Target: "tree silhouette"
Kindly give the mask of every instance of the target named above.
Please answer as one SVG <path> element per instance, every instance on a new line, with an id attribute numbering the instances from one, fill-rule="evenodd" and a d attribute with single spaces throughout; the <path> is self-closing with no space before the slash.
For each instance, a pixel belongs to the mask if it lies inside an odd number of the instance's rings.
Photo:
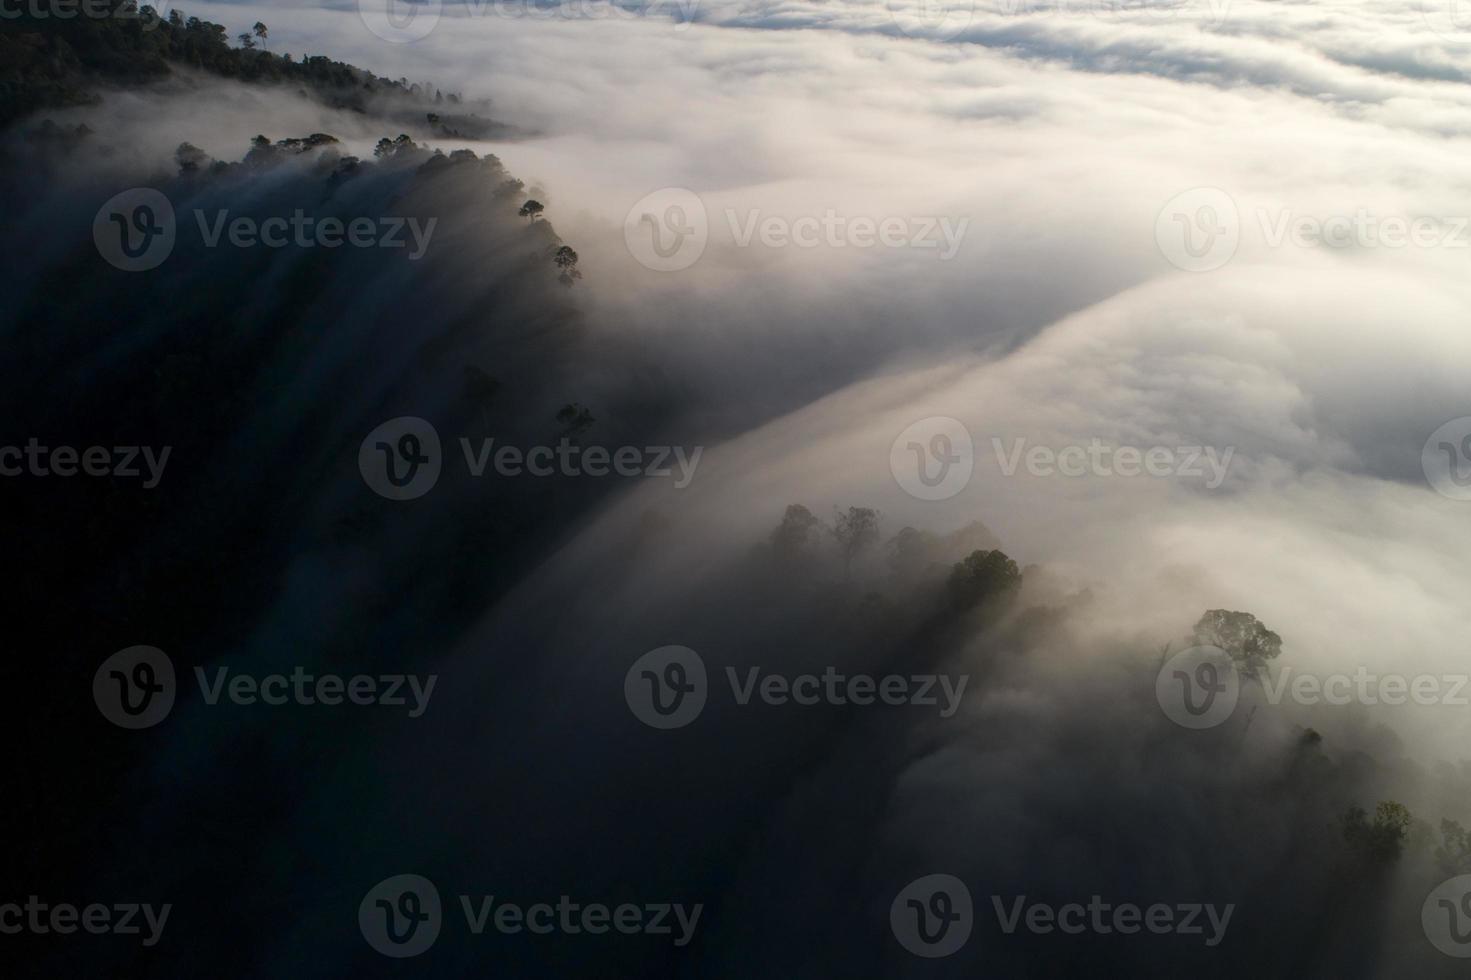
<path id="1" fill-rule="evenodd" d="M 780 559 L 789 560 L 809 554 L 815 544 L 822 522 L 806 507 L 800 504 L 787 505 L 782 521 L 771 535 L 772 550 Z"/>
<path id="2" fill-rule="evenodd" d="M 563 245 L 557 249 L 554 255 L 554 261 L 560 272 L 558 279 L 564 285 L 570 287 L 576 279 L 582 278 L 581 272 L 577 269 L 578 255 L 570 246 Z"/>
<path id="3" fill-rule="evenodd" d="M 1368 819 L 1366 812 L 1359 806 L 1350 806 L 1343 817 L 1343 833 L 1346 841 L 1363 856 L 1371 860 L 1383 862 L 1396 859 L 1400 856 L 1412 818 L 1409 810 L 1401 804 L 1391 801 L 1383 801 L 1378 804 L 1372 824 Z"/>
<path id="4" fill-rule="evenodd" d="M 255 83 L 285 83 L 335 107 L 365 112 L 386 96 L 430 104 L 432 91 L 414 87 L 320 55 L 304 55 L 297 61 L 266 51 L 270 31 L 262 21 L 237 36 L 239 47 L 232 45 L 227 28 L 171 9 L 165 15 L 151 6 L 137 6 L 135 15 L 125 15 L 132 0 L 101 0 L 104 8 L 124 12 L 109 18 L 46 17 L 27 22 L 22 43 L 7 21 L 0 33 L 0 71 L 5 77 L 0 87 L 0 126 L 44 107 L 74 105 L 99 83 L 130 84 L 166 77 L 177 67 Z M 474 115 L 456 118 L 456 129 L 483 125 L 487 122 Z M 444 93 L 447 102 L 461 104 L 458 95 Z M 53 0 L 36 0 L 45 8 Z"/>
<path id="5" fill-rule="evenodd" d="M 406 134 L 401 134 L 392 140 L 382 137 L 374 147 L 374 157 L 382 159 L 391 159 L 402 153 L 413 153 L 419 149 L 416 143 Z"/>
<path id="6" fill-rule="evenodd" d="M 1022 579 L 1017 564 L 1000 550 L 978 550 L 954 565 L 947 584 L 952 601 L 959 608 L 970 608 L 1017 586 Z"/>
<path id="7" fill-rule="evenodd" d="M 1206 612 L 1194 626 L 1193 641 L 1196 645 L 1207 645 L 1219 647 L 1231 657 L 1244 677 L 1255 679 L 1281 651 L 1281 637 L 1269 629 L 1250 613 L 1220 609 L 1213 609 Z"/>
<path id="8" fill-rule="evenodd" d="M 545 208 L 543 204 L 535 200 L 527 200 L 521 207 L 518 212 L 519 216 L 527 217 L 533 222 L 544 212 Z"/>
<path id="9" fill-rule="evenodd" d="M 879 513 L 871 508 L 851 507 L 845 512 L 835 510 L 835 518 L 832 532 L 837 541 L 844 560 L 845 574 L 850 571 L 852 560 L 879 539 Z"/>
<path id="10" fill-rule="evenodd" d="M 210 162 L 210 158 L 202 150 L 190 143 L 184 142 L 175 150 L 175 159 L 179 167 L 180 173 L 189 174 L 198 172 Z"/>
<path id="11" fill-rule="evenodd" d="M 1449 876 L 1471 872 L 1471 835 L 1459 822 L 1442 818 L 1440 826 L 1442 842 L 1434 849 L 1434 857 L 1441 872 Z"/>

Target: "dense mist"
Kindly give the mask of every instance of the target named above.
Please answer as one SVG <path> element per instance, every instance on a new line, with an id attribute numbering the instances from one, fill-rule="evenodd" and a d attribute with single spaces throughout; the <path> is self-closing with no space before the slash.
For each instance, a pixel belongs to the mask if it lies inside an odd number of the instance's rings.
<path id="1" fill-rule="evenodd" d="M 8 275 L 0 315 L 0 471 L 20 641 L 4 672 L 20 699 L 0 903 L 0 973 L 21 976 L 1229 977 L 1453 977 L 1471 950 L 1457 931 L 1471 855 L 1464 600 L 1471 588 L 1467 181 L 1470 52 L 1451 12 L 1347 3 L 1028 4 L 772 3 L 640 7 L 425 5 L 422 38 L 399 44 L 364 5 L 213 4 L 93 39 L 152 51 L 145 72 L 101 63 L 72 27 L 6 20 L 0 42 L 36 61 L 11 78 L 0 162 Z M 4 902 L 168 902 L 158 941 L 8 927 Z M 492 911 L 565 898 L 639 910 L 638 928 L 561 916 L 544 935 Z M 401 699 L 332 707 L 289 680 L 301 674 L 380 677 Z M 127 701 L 137 645 L 167 654 L 168 706 L 141 720 Z M 1167 908 L 1170 926 L 1130 928 L 1089 904 Z M 283 704 L 230 682 L 282 675 Z"/>

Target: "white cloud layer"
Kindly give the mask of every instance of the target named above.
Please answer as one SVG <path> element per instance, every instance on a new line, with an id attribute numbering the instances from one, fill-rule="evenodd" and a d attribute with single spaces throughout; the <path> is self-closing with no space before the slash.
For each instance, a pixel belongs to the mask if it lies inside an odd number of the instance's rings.
<path id="1" fill-rule="evenodd" d="M 1440 672 L 1467 662 L 1464 598 L 1471 590 L 1471 504 L 1433 491 L 1421 467 L 1426 438 L 1446 421 L 1471 414 L 1468 260 L 1471 34 L 1436 4 L 1201 2 L 1154 8 L 991 2 L 949 9 L 792 1 L 697 4 L 690 24 L 669 7 L 639 15 L 590 4 L 532 16 L 524 6 L 447 7 L 427 39 L 391 45 L 367 32 L 355 9 L 220 4 L 196 12 L 232 26 L 265 18 L 275 50 L 323 52 L 387 73 L 495 98 L 499 118 L 537 133 L 517 143 L 475 144 L 541 191 L 556 229 L 582 253 L 589 322 L 643 348 L 680 386 L 703 393 L 728 442 L 709 448 L 694 487 L 656 502 L 651 488 L 616 506 L 566 560 L 571 570 L 655 502 L 720 553 L 738 554 L 793 502 L 877 505 L 891 531 L 906 523 L 945 529 L 984 519 L 1021 562 L 1045 561 L 1102 590 L 1119 621 L 1186 625 L 1205 606 L 1250 609 L 1281 633 L 1294 664 Z M 1178 478 L 1002 475 L 991 439 L 1039 445 L 1211 446 L 1234 454 L 1220 487 Z M 954 258 L 911 247 L 738 244 L 751 220 L 818 218 L 968 221 Z M 959 495 L 924 503 L 902 492 L 888 466 L 892 440 L 930 415 L 960 419 L 976 440 L 975 476 Z M 704 205 L 709 246 L 689 269 L 648 271 L 625 246 L 624 221 L 634 201 L 671 187 L 691 189 Z M 1465 721 L 1425 712 L 1396 716 L 1394 724 L 1446 756 L 1464 744 Z M 236 105 L 248 128 L 282 136 L 282 124 Z"/>

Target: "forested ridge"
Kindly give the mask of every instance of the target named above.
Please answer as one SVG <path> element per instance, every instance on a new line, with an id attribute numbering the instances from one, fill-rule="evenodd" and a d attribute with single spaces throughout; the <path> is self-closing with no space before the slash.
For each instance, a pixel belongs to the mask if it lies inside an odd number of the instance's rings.
<path id="1" fill-rule="evenodd" d="M 259 21 L 232 46 L 226 27 L 172 9 L 163 17 L 153 7 L 128 0 L 27 0 L 15 15 L 0 19 L 0 126 L 43 109 L 95 103 L 99 89 L 161 82 L 178 73 L 193 71 L 252 84 L 288 85 L 333 108 L 364 112 L 376 109 L 415 109 L 422 114 L 430 135 L 481 138 L 502 128 L 473 113 L 459 93 L 445 92 L 426 83 L 390 79 L 324 55 L 270 51 L 269 28 Z"/>

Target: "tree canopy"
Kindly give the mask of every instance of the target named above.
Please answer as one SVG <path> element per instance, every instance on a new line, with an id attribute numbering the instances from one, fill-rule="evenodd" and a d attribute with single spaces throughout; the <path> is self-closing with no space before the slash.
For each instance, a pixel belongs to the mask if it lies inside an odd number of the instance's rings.
<path id="1" fill-rule="evenodd" d="M 1244 677 L 1256 678 L 1281 651 L 1281 638 L 1250 613 L 1220 609 L 1207 610 L 1193 627 L 1193 642 L 1197 645 L 1209 645 L 1219 647 L 1230 656 Z"/>

